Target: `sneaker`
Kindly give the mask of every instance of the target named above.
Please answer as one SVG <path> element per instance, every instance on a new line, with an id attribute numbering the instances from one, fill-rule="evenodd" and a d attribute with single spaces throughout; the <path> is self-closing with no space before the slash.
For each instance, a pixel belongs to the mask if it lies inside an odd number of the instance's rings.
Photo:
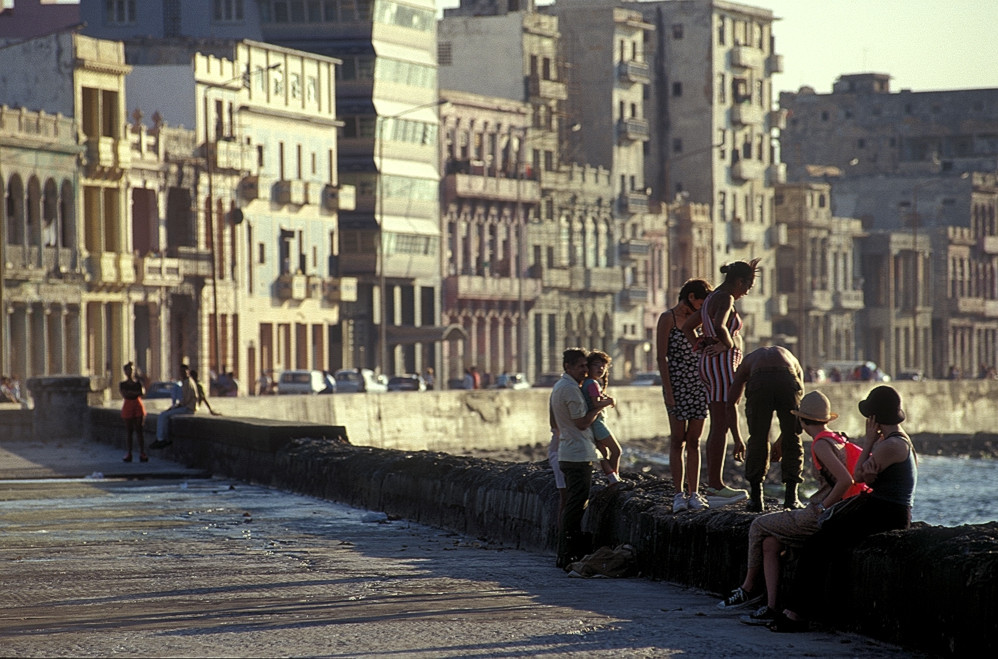
<path id="1" fill-rule="evenodd" d="M 710 505 L 716 507 L 723 506 L 739 502 L 748 498 L 748 493 L 746 490 L 736 489 L 726 486 L 719 489 L 708 487 L 704 488 L 704 492 Z"/>
<path id="2" fill-rule="evenodd" d="M 746 511 L 752 513 L 761 513 L 765 511 L 765 506 L 763 502 L 754 500 L 750 498 L 746 506 Z"/>
<path id="3" fill-rule="evenodd" d="M 698 492 L 690 496 L 688 502 L 688 510 L 700 510 L 707 509 L 710 507 L 708 502 L 704 496 Z"/>
<path id="4" fill-rule="evenodd" d="M 679 492 L 675 494 L 673 501 L 673 513 L 675 513 L 687 510 L 689 507 L 687 500 L 683 492 Z"/>
<path id="5" fill-rule="evenodd" d="M 764 593 L 753 595 L 745 591 L 740 586 L 732 591 L 728 597 L 717 605 L 719 609 L 730 609 L 743 608 L 757 604 L 764 598 Z"/>
<path id="6" fill-rule="evenodd" d="M 748 615 L 744 615 L 740 617 L 740 621 L 745 624 L 756 626 L 766 626 L 777 618 L 778 612 L 765 605 Z"/>

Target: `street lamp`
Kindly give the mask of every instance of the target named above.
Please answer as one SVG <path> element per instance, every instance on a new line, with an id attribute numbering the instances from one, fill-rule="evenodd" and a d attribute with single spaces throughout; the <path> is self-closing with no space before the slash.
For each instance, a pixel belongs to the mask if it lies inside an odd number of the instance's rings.
<path id="1" fill-rule="evenodd" d="M 377 211 L 379 226 L 378 264 L 380 321 L 379 328 L 379 354 L 381 373 L 387 375 L 388 361 L 387 328 L 387 304 L 385 267 L 386 261 L 386 232 L 384 226 L 385 217 L 384 202 L 385 198 L 384 179 L 384 128 L 386 121 L 393 120 L 420 110 L 445 104 L 446 99 L 438 99 L 433 101 L 414 106 L 390 115 L 377 115 L 378 160 L 377 205 Z"/>

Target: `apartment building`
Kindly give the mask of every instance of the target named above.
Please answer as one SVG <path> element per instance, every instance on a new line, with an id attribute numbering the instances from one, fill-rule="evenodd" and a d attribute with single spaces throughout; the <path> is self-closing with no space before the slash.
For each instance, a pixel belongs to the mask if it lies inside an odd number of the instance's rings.
<path id="1" fill-rule="evenodd" d="M 831 200 L 831 186 L 825 183 L 777 184 L 774 198 L 777 276 L 773 300 L 775 330 L 779 344 L 791 348 L 802 365 L 820 368 L 827 362 L 849 360 L 866 361 L 866 334 L 862 329 L 867 319 L 864 313 L 861 240 L 866 236 L 860 220 L 833 216 Z"/>
<path id="2" fill-rule="evenodd" d="M 438 157 L 439 122 L 437 90 L 435 1 L 431 0 L 333 0 L 325 2 L 289 2 L 285 0 L 259 0 L 258 5 L 262 38 L 269 42 L 338 59 L 343 63 L 337 67 L 337 113 L 343 124 L 338 145 L 338 164 L 343 182 L 356 187 L 356 209 L 340 213 L 340 274 L 358 278 L 358 301 L 346 305 L 343 317 L 343 344 L 347 365 L 377 368 L 384 373 L 421 372 L 428 366 L 440 371 L 439 353 L 447 328 L 441 325 L 441 242 Z"/>
<path id="3" fill-rule="evenodd" d="M 622 2 L 618 5 L 639 11 L 654 28 L 646 57 L 653 72 L 644 116 L 649 117 L 650 140 L 645 164 L 653 198 L 672 203 L 678 195 L 692 203 L 710 205 L 713 222 L 713 261 L 708 270 L 694 274 L 717 283 L 720 265 L 736 260 L 762 259 L 754 289 L 737 304 L 745 323 L 746 349 L 775 341 L 773 297 L 776 267 L 774 246 L 773 185 L 785 181 L 784 165 L 779 160 L 776 135 L 783 125 L 785 113 L 772 110 L 772 74 L 782 71 L 782 58 L 775 50 L 772 28 L 775 16 L 768 10 L 723 0 L 665 0 L 639 3 Z"/>
<path id="4" fill-rule="evenodd" d="M 461 378 L 465 366 L 476 365 L 483 374 L 527 372 L 529 318 L 540 292 L 540 280 L 527 271 L 526 227 L 536 222 L 541 190 L 527 156 L 526 139 L 531 113 L 525 102 L 442 89 L 441 146 L 443 180 L 441 204 L 444 233 L 443 323 L 460 327 L 467 341 L 450 341 L 444 345 L 443 363 L 446 371 L 440 374 L 446 379 Z"/>
<path id="5" fill-rule="evenodd" d="M 333 59 L 254 41 L 230 42 L 228 59 L 196 51 L 197 43 L 176 39 L 151 48 L 146 43 L 134 59 L 155 64 L 137 63 L 128 81 L 128 101 L 145 114 L 155 109 L 162 119 L 193 127 L 199 167 L 191 189 L 196 221 L 186 228 L 170 217 L 166 243 L 191 241 L 211 256 L 200 293 L 198 335 L 204 337 L 199 362 L 219 372 L 234 372 L 248 391 L 262 370 L 309 369 L 331 370 L 343 366 L 341 304 L 356 299 L 356 280 L 339 275 L 338 211 L 353 206 L 353 189 L 339 185 L 336 152 L 335 63 Z"/>
<path id="6" fill-rule="evenodd" d="M 131 306 L 127 292 L 136 279 L 126 212 L 126 173 L 130 164 L 130 151 L 125 131 L 124 79 L 130 68 L 126 65 L 122 45 L 64 31 L 7 45 L 0 52 L 0 63 L 7 72 L 4 87 L 6 101 L 39 111 L 39 129 L 55 130 L 58 126 L 41 119 L 42 113 L 72 119 L 76 132 L 74 138 L 82 151 L 76 176 L 42 177 L 41 172 L 8 183 L 8 210 L 14 210 L 7 240 L 21 247 L 22 258 L 11 263 L 9 249 L 7 263 L 40 267 L 47 262 L 67 270 L 68 279 L 82 284 L 77 313 L 74 301 L 67 300 L 65 306 L 46 306 L 40 299 L 22 307 L 10 321 L 8 355 L 24 360 L 22 375 L 44 374 L 59 366 L 111 382 L 134 353 Z M 65 138 L 55 137 L 52 147 L 42 146 L 42 152 L 56 150 Z M 74 341 L 60 358 L 58 341 Z M 52 220 L 58 213 L 61 219 L 61 236 Z M 44 204 L 39 187 L 43 182 L 47 187 Z"/>
<path id="7" fill-rule="evenodd" d="M 783 155 L 790 177 L 799 181 L 822 177 L 832 182 L 831 201 L 836 214 L 860 219 L 869 236 L 862 242 L 865 316 L 866 357 L 877 361 L 890 373 L 916 369 L 931 377 L 945 377 L 953 370 L 972 375 L 997 363 L 995 324 L 998 319 L 996 272 L 995 178 L 998 89 L 956 90 L 941 92 L 891 91 L 888 74 L 865 73 L 839 76 L 830 94 L 817 94 L 810 88 L 780 95 L 780 106 L 791 115 L 783 135 Z"/>

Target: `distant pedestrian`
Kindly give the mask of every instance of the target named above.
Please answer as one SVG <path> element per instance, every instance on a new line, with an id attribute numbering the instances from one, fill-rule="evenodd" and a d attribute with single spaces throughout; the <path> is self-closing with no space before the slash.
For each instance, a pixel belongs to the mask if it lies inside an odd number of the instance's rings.
<path id="1" fill-rule="evenodd" d="M 424 372 L 423 378 L 426 386 L 426 390 L 434 390 L 435 378 L 434 371 L 433 367 L 427 367 Z"/>
<path id="2" fill-rule="evenodd" d="M 712 287 L 703 279 L 691 279 L 684 283 L 676 306 L 661 314 L 658 320 L 656 331 L 657 363 L 662 380 L 662 389 L 670 426 L 670 470 L 676 492 L 673 501 L 673 513 L 688 509 L 697 510 L 709 507 L 707 500 L 698 492 L 701 466 L 700 439 L 708 410 L 706 387 L 698 372 L 698 357 L 681 329 L 689 317 L 698 313 Z"/>
<path id="3" fill-rule="evenodd" d="M 203 386 L 198 378 L 198 372 L 195 370 L 191 370 L 190 373 L 191 377 L 194 381 L 197 390 L 198 406 L 199 407 L 203 404 L 212 416 L 220 416 L 221 414 L 215 411 L 211 406 L 209 402 Z"/>
<path id="4" fill-rule="evenodd" d="M 119 392 L 123 399 L 121 415 L 125 422 L 126 430 L 126 442 L 127 452 L 123 459 L 124 462 L 133 462 L 133 436 L 137 436 L 140 462 L 147 462 L 148 458 L 144 448 L 144 433 L 143 429 L 146 412 L 141 398 L 146 394 L 142 384 L 136 376 L 132 362 L 128 362 L 123 368 L 125 379 L 119 385 Z"/>
<path id="5" fill-rule="evenodd" d="M 172 440 L 168 438 L 169 421 L 172 416 L 179 414 L 194 414 L 198 404 L 198 393 L 197 386 L 191 375 L 191 370 L 187 364 L 181 364 L 180 371 L 181 392 L 179 400 L 170 408 L 159 413 L 157 421 L 156 441 L 149 447 L 153 449 L 159 449 L 172 444 Z"/>

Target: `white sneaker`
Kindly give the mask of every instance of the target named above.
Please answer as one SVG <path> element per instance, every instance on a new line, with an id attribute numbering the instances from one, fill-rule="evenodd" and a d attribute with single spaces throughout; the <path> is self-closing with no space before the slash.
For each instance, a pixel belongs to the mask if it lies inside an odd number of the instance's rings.
<path id="1" fill-rule="evenodd" d="M 706 498 L 698 492 L 690 496 L 688 500 L 688 510 L 700 510 L 707 509 L 710 507 Z"/>
<path id="2" fill-rule="evenodd" d="M 673 512 L 675 513 L 687 510 L 689 508 L 686 497 L 683 492 L 679 492 L 675 494 L 673 502 Z"/>

